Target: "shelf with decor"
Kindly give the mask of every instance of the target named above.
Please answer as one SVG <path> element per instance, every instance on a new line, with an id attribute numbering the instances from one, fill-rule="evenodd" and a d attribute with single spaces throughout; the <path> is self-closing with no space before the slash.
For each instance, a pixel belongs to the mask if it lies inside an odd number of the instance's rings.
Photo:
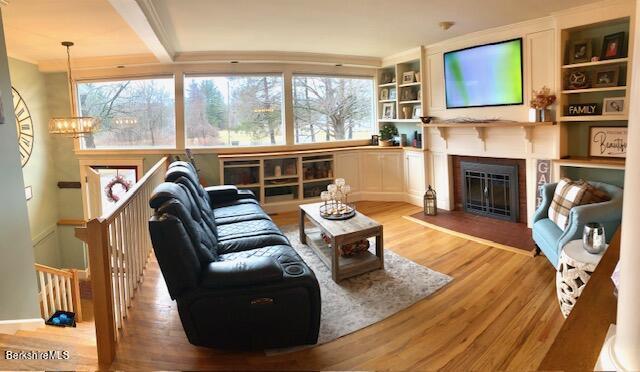
<path id="1" fill-rule="evenodd" d="M 562 90 L 561 93 L 564 94 L 570 94 L 593 93 L 601 92 L 622 91 L 626 91 L 628 87 L 624 86 L 616 86 L 612 87 L 603 87 L 595 88 L 575 89 L 571 90 L 571 89 Z"/>
<path id="2" fill-rule="evenodd" d="M 595 115 L 591 116 L 561 116 L 558 121 L 565 122 L 586 122 L 609 121 L 628 121 L 628 115 Z"/>
<path id="3" fill-rule="evenodd" d="M 562 65 L 562 69 L 570 69 L 586 67 L 595 67 L 612 64 L 621 64 L 626 63 L 630 60 L 626 57 L 622 58 L 619 58 L 603 60 L 585 62 L 581 63 L 568 64 Z"/>
<path id="4" fill-rule="evenodd" d="M 416 49 L 415 54 L 403 55 L 403 59 L 392 59 L 392 62 L 377 70 L 377 75 L 379 84 L 378 95 L 378 123 L 414 124 L 420 121 L 419 117 L 423 115 L 422 110 L 423 75 L 422 66 L 422 48 Z M 413 132 L 416 128 L 405 128 L 404 132 Z M 393 80 L 390 85 L 389 79 Z"/>
<path id="5" fill-rule="evenodd" d="M 596 23 L 577 24 L 572 20 L 566 20 L 567 27 L 563 27 L 563 22 L 559 21 L 558 26 L 560 37 L 559 49 L 560 65 L 558 87 L 560 87 L 557 103 L 560 127 L 560 159 L 552 160 L 557 172 L 557 178 L 566 175 L 582 178 L 599 177 L 606 173 L 607 177 L 617 177 L 625 167 L 624 152 L 626 140 L 626 128 L 628 124 L 628 87 L 631 83 L 632 47 L 629 42 L 630 28 L 630 16 L 607 20 L 607 15 L 603 14 Z"/>
<path id="6" fill-rule="evenodd" d="M 397 84 L 394 82 L 388 82 L 390 83 L 385 83 L 377 85 L 381 88 L 388 87 L 396 87 Z"/>
<path id="7" fill-rule="evenodd" d="M 334 156 L 332 152 L 306 151 L 283 154 L 274 153 L 256 154 L 226 154 L 220 156 L 220 176 L 222 184 L 233 184 L 243 189 L 248 189 L 254 192 L 262 205 L 280 209 L 287 209 L 302 202 L 318 196 L 320 191 L 326 189 L 326 186 L 334 181 Z"/>
<path id="8" fill-rule="evenodd" d="M 559 166 L 582 167 L 590 168 L 613 169 L 624 170 L 626 162 L 624 158 L 606 158 L 583 156 L 572 156 L 552 161 Z"/>

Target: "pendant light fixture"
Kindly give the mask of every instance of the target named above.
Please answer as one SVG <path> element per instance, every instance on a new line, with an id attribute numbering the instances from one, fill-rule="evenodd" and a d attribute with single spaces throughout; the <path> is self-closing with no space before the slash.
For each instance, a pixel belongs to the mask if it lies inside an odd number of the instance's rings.
<path id="1" fill-rule="evenodd" d="M 49 133 L 52 134 L 68 136 L 76 138 L 95 132 L 99 128 L 100 122 L 98 118 L 87 116 L 88 117 L 73 116 L 74 111 L 73 98 L 73 83 L 71 71 L 70 47 L 74 45 L 74 43 L 69 41 L 63 41 L 61 44 L 66 47 L 67 55 L 67 68 L 68 90 L 70 105 L 70 117 L 56 117 L 49 120 Z"/>

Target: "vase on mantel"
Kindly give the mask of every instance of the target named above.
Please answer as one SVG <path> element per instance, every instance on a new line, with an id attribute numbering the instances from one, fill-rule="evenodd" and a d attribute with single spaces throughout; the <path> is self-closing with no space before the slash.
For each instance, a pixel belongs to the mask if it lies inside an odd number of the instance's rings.
<path id="1" fill-rule="evenodd" d="M 547 109 L 542 109 L 530 108 L 529 111 L 529 122 L 544 122 L 553 121 L 552 116 L 551 110 Z"/>

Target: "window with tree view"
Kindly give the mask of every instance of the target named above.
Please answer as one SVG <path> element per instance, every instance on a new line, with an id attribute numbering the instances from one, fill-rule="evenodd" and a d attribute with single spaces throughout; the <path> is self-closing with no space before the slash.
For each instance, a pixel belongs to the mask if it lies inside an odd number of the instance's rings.
<path id="1" fill-rule="evenodd" d="M 175 147 L 176 137 L 175 114 L 175 90 L 173 77 L 160 78 L 89 82 L 77 82 L 78 109 L 81 116 L 93 116 L 101 119 L 101 127 L 96 133 L 83 137 L 82 145 L 84 149 L 103 148 L 114 148 Z"/>
<path id="2" fill-rule="evenodd" d="M 207 146 L 256 146 L 284 144 L 284 125 L 282 113 L 283 92 L 283 78 L 278 75 L 229 75 L 227 76 L 187 76 L 184 81 L 185 97 L 185 116 L 186 146 L 202 147 Z"/>
<path id="3" fill-rule="evenodd" d="M 316 76 L 295 75 L 293 80 L 294 130 L 295 143 L 308 143 L 369 138 L 374 131 L 374 102 L 373 79 L 369 78 Z"/>

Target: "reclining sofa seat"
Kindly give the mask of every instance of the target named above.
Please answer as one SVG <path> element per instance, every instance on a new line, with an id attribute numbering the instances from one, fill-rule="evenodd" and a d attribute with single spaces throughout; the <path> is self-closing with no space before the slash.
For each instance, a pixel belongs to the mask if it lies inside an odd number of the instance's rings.
<path id="1" fill-rule="evenodd" d="M 218 252 L 223 253 L 228 253 L 274 245 L 290 245 L 289 241 L 257 203 L 255 199 L 248 198 L 252 194 L 238 194 L 242 199 L 230 200 L 233 190 L 241 191 L 232 186 L 228 186 L 208 188 L 207 195 L 211 194 L 210 200 L 222 199 L 224 206 L 211 208 L 208 201 L 198 192 L 198 188 L 205 190 L 197 181 L 197 177 L 187 167 L 175 166 L 167 171 L 166 180 L 183 185 L 187 189 L 199 208 L 204 220 L 209 224 L 218 241 Z M 223 217 L 216 218 L 222 208 L 225 213 Z M 220 189 L 224 193 L 223 197 L 219 197 Z M 227 214 L 235 211 L 235 215 L 227 216 Z"/>
<path id="2" fill-rule="evenodd" d="M 165 182 L 157 187 L 150 201 L 150 206 L 157 211 L 148 223 L 155 253 L 172 299 L 176 300 L 182 324 L 189 341 L 194 345 L 225 348 L 270 348 L 317 343 L 320 318 L 320 293 L 318 283 L 313 272 L 297 254 L 283 235 L 267 234 L 266 240 L 277 238 L 278 244 L 266 244 L 255 236 L 244 238 L 233 237 L 227 240 L 238 242 L 235 247 L 224 246 L 224 240 L 219 240 L 211 226 L 218 228 L 226 225 L 218 225 L 192 194 L 198 190 L 190 187 L 184 182 L 192 182 L 185 177 L 177 177 L 184 179 L 180 182 L 172 183 Z M 252 222 L 252 220 L 226 224 L 231 225 Z M 271 219 L 259 219 L 271 223 Z M 215 215 L 216 208 L 210 208 Z"/>

